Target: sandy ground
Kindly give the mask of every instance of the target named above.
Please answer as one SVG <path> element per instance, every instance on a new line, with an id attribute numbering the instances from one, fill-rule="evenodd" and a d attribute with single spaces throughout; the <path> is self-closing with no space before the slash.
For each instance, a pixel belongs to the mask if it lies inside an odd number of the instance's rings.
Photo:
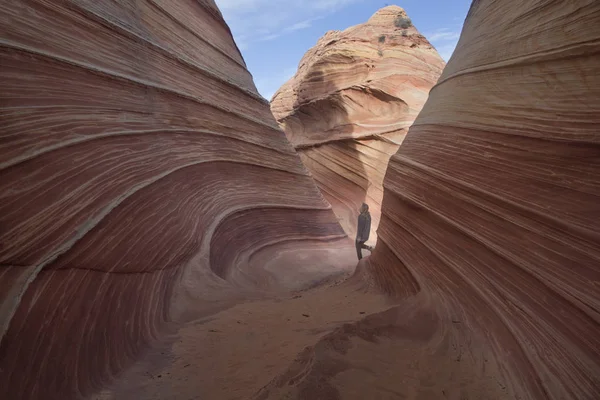
<path id="1" fill-rule="evenodd" d="M 362 280 L 355 277 L 345 281 L 332 282 L 316 288 L 270 299 L 242 303 L 210 316 L 185 323 L 163 342 L 151 349 L 111 387 L 91 398 L 99 400 L 118 400 L 259 399 L 303 399 L 307 400 L 364 399 L 456 399 L 511 399 L 515 397 L 505 385 L 494 359 L 460 321 L 444 318 L 431 300 L 417 297 L 394 303 L 374 290 L 369 290 Z"/>
<path id="2" fill-rule="evenodd" d="M 332 284 L 282 298 L 240 304 L 215 315 L 186 324 L 167 341 L 151 350 L 110 389 L 95 397 L 102 399 L 248 399 L 290 365 L 298 354 L 338 327 L 389 307 L 387 300 L 381 295 L 364 291 L 351 284 Z"/>
<path id="3" fill-rule="evenodd" d="M 428 304 L 427 300 L 420 296 L 387 310 L 366 317 L 355 323 L 344 324 L 322 338 L 313 346 L 302 352 L 288 368 L 254 397 L 258 400 L 294 399 L 311 400 L 355 400 L 374 399 L 383 400 L 406 399 L 416 400 L 445 399 L 461 400 L 506 399 L 523 398 L 514 395 L 505 384 L 495 360 L 476 339 L 462 325 L 461 321 L 443 320 Z"/>

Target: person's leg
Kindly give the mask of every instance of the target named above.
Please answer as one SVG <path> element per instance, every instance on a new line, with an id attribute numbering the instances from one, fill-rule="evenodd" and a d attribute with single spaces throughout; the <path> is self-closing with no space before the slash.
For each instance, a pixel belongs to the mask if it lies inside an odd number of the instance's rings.
<path id="1" fill-rule="evenodd" d="M 362 258 L 362 249 L 361 251 L 363 244 L 364 246 L 364 242 L 358 241 L 359 240 L 355 241 L 357 253 L 358 259 L 361 260 Z"/>

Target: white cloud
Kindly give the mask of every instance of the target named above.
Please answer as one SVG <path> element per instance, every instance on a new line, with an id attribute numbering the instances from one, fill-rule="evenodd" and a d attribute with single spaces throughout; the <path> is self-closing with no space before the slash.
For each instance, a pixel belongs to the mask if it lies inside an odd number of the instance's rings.
<path id="1" fill-rule="evenodd" d="M 314 18 L 299 22 L 287 27 L 280 31 L 276 33 L 267 34 L 264 36 L 259 36 L 255 41 L 267 41 L 275 39 L 289 33 L 311 27 L 314 21 L 322 18 L 323 17 Z"/>
<path id="2" fill-rule="evenodd" d="M 427 36 L 428 40 L 433 42 L 436 41 L 447 41 L 445 40 L 453 41 L 457 40 L 460 36 L 460 32 L 440 31 L 437 32 L 431 35 Z"/>
<path id="3" fill-rule="evenodd" d="M 259 39 L 261 41 L 268 41 L 273 40 L 283 35 L 283 32 L 279 32 L 281 33 L 275 33 L 264 36 Z"/>
<path id="4" fill-rule="evenodd" d="M 447 63 L 454 51 L 460 36 L 461 26 L 450 28 L 442 28 L 424 35 L 433 45 L 436 49 L 442 58 L 443 58 Z"/>
<path id="5" fill-rule="evenodd" d="M 248 48 L 252 43 L 274 39 L 293 32 L 311 27 L 313 22 L 350 4 L 367 0 L 288 0 L 284 1 L 262 0 L 215 0 L 232 30 L 234 37 L 240 48 Z"/>
<path id="6" fill-rule="evenodd" d="M 285 32 L 292 32 L 294 31 L 308 28 L 312 26 L 312 22 L 316 20 L 323 18 L 321 17 L 316 17 L 318 18 L 314 18 L 298 22 L 284 29 Z"/>

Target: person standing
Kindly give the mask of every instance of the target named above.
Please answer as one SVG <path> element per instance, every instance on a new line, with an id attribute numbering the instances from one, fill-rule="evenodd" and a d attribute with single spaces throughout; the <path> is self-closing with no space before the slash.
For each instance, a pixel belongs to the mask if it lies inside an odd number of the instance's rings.
<path id="1" fill-rule="evenodd" d="M 358 259 L 361 260 L 362 258 L 362 248 L 372 251 L 373 247 L 364 244 L 369 238 L 371 226 L 371 218 L 370 214 L 368 210 L 369 208 L 367 204 L 363 203 L 360 208 L 360 213 L 358 219 L 356 241 L 355 241 Z"/>

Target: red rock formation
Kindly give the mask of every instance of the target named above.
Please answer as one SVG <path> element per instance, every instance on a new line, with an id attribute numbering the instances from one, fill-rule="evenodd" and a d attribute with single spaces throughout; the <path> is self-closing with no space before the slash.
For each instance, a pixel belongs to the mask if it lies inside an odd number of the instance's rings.
<path id="1" fill-rule="evenodd" d="M 79 0 L 56 2 L 43 0 L 19 1 L 1 0 L 0 5 L 0 103 L 2 107 L 0 137 L 0 371 L 0 399 L 64 399 L 80 397 L 100 387 L 138 355 L 140 349 L 156 337 L 166 321 L 188 315 L 190 300 L 195 300 L 195 312 L 212 300 L 240 293 L 244 287 L 269 285 L 247 271 L 255 252 L 263 259 L 285 249 L 288 269 L 294 242 L 307 254 L 345 236 L 333 213 L 270 113 L 268 103 L 259 96 L 226 24 L 212 0 L 101 1 Z M 264 279 L 277 275 L 277 265 L 271 263 L 269 271 L 261 271 Z M 323 274 L 331 273 L 337 265 L 324 263 Z"/>
<path id="2" fill-rule="evenodd" d="M 358 209 L 363 200 L 371 206 L 373 241 L 378 223 L 383 192 L 382 184 L 389 157 L 396 152 L 408 129 L 426 101 L 430 88 L 434 85 L 445 64 L 435 50 L 413 25 L 403 9 L 391 5 L 378 11 L 366 23 L 349 28 L 341 32 L 330 31 L 318 41 L 317 45 L 308 51 L 301 61 L 296 75 L 280 88 L 271 101 L 271 108 L 280 125 L 301 155 L 303 162 L 312 173 L 326 199 L 333 205 L 333 209 L 347 233 L 355 235 Z"/>
<path id="3" fill-rule="evenodd" d="M 381 289 L 404 300 L 400 306 L 339 328 L 299 355 L 288 371 L 263 388 L 258 398 L 383 398 L 566 399 L 600 399 L 600 171 L 600 2 L 588 0 L 566 2 L 526 0 L 503 1 L 475 0 L 472 5 L 456 50 L 397 154 L 391 158 L 387 172 L 378 241 L 374 253 L 362 264 Z"/>
<path id="4" fill-rule="evenodd" d="M 600 142 L 598 130 L 600 118 L 600 2 L 585 0 L 562 2 L 474 0 L 456 50 L 397 154 L 391 158 L 386 177 L 378 244 L 370 262 L 375 278 L 391 292 L 421 292 L 443 299 L 447 309 L 484 338 L 502 371 L 509 398 L 548 399 L 600 399 Z"/>

